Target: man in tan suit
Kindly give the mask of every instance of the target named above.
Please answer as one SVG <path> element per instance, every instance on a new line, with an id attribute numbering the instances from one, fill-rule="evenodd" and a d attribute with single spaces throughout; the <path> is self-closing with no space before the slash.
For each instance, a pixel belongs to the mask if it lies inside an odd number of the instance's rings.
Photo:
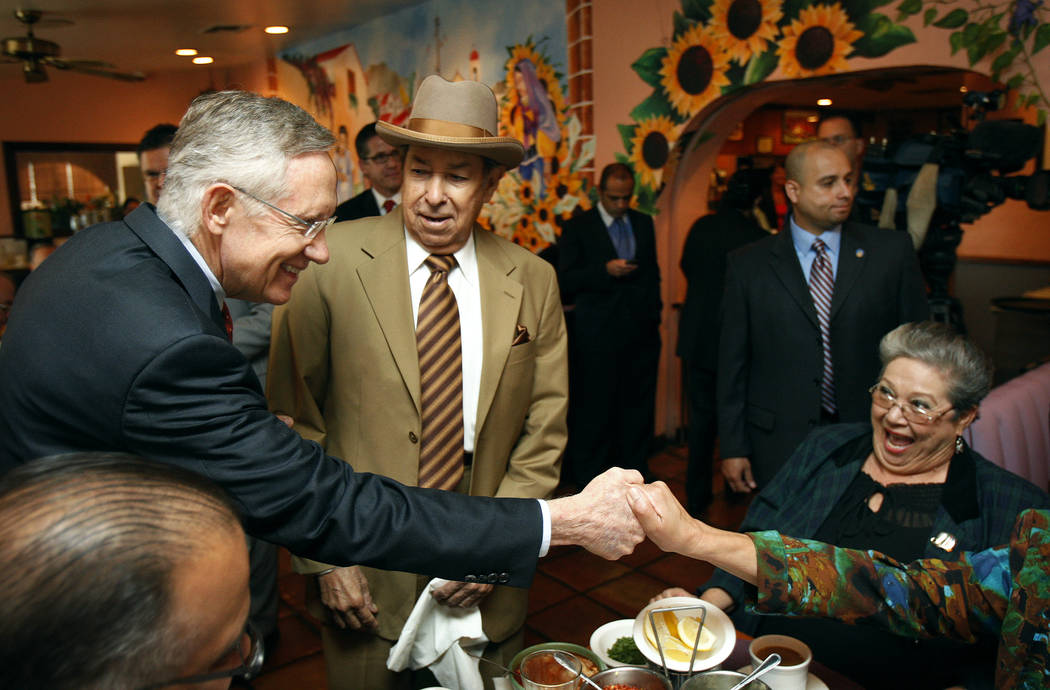
<path id="1" fill-rule="evenodd" d="M 561 455 L 566 441 L 567 375 L 565 329 L 555 271 L 530 252 L 481 229 L 474 221 L 505 171 L 521 162 L 523 149 L 517 140 L 496 136 L 499 109 L 490 90 L 478 82 L 452 83 L 430 76 L 421 85 L 406 129 L 380 122 L 376 131 L 390 145 L 405 147 L 402 205 L 385 216 L 354 221 L 354 232 L 332 232 L 329 238 L 330 264 L 303 275 L 287 306 L 275 313 L 269 394 L 272 410 L 294 416 L 297 430 L 362 471 L 377 472 L 409 485 L 435 486 L 426 478 L 428 381 L 422 336 L 428 288 L 440 271 L 428 265 L 429 257 L 455 258 L 442 277 L 452 291 L 459 323 L 455 358 L 440 374 L 456 374 L 455 392 L 462 390 L 462 405 L 456 397 L 454 420 L 437 423 L 438 434 L 454 431 L 455 469 L 446 488 L 479 496 L 547 497 L 558 483 Z M 313 575 L 327 623 L 323 636 L 330 688 L 406 687 L 414 681 L 385 670 L 386 657 L 427 580 L 416 575 L 356 567 L 340 568 L 299 560 L 297 570 Z M 494 572 L 488 582 L 451 582 L 429 594 L 446 607 L 480 607 L 489 644 L 485 655 L 505 665 L 521 647 L 528 591 L 497 586 L 500 576 Z"/>

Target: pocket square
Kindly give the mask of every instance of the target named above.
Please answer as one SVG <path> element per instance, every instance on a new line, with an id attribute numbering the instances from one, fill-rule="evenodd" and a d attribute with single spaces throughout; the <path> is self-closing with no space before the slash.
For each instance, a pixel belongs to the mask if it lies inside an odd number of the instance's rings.
<path id="1" fill-rule="evenodd" d="M 530 342 L 531 338 L 526 327 L 520 324 L 515 326 L 515 334 L 512 343 L 512 347 Z"/>

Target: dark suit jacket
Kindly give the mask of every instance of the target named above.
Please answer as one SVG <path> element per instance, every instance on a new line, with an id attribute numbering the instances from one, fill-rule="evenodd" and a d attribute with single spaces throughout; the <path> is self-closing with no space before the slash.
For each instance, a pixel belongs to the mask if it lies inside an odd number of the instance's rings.
<path id="1" fill-rule="evenodd" d="M 823 361 L 817 314 L 788 230 L 739 249 L 729 255 L 721 322 L 718 367 L 718 409 L 721 457 L 748 456 L 761 487 L 820 419 L 820 384 Z M 856 422 L 870 419 L 870 397 L 866 390 L 876 382 L 880 369 L 877 345 L 884 334 L 903 323 L 927 319 L 929 314 L 924 284 L 908 234 L 847 223 L 843 230 L 831 311 L 831 343 L 838 411 L 841 422 Z"/>
<path id="2" fill-rule="evenodd" d="M 638 267 L 631 275 L 615 279 L 606 272 L 606 263 L 618 257 L 597 207 L 566 222 L 559 243 L 559 281 L 565 303 L 574 303 L 576 341 L 582 347 L 606 347 L 611 343 L 624 341 L 641 334 L 651 335 L 656 333 L 661 314 L 660 278 L 656 255 L 653 223 L 650 216 L 628 209 L 628 216 L 635 236 Z"/>
<path id="3" fill-rule="evenodd" d="M 250 364 L 226 338 L 215 296 L 204 275 L 172 231 L 145 204 L 120 222 L 97 226 L 75 235 L 24 283 L 0 351 L 0 471 L 37 457 L 72 451 L 124 451 L 187 467 L 212 479 L 227 489 L 241 509 L 248 532 L 298 553 L 336 564 L 362 563 L 462 580 L 499 581 L 526 587 L 531 580 L 541 539 L 541 512 L 536 500 L 471 498 L 447 492 L 407 488 L 390 479 L 353 471 L 348 464 L 326 456 L 317 444 L 302 439 L 270 413 Z"/>
<path id="4" fill-rule="evenodd" d="M 680 267 L 687 280 L 687 292 L 679 323 L 677 355 L 710 372 L 716 369 L 718 342 L 718 316 L 724 289 L 727 256 L 730 251 L 769 236 L 753 219 L 732 208 L 727 208 L 700 218 L 691 227 L 683 248 Z"/>
<path id="5" fill-rule="evenodd" d="M 336 208 L 335 215 L 337 222 L 359 219 L 360 218 L 380 215 L 380 210 L 375 200 L 375 196 L 370 188 L 340 204 Z"/>

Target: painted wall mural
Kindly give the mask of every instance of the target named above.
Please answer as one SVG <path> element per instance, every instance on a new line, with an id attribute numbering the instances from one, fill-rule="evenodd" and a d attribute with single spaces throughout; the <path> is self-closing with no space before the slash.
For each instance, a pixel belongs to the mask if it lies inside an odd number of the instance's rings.
<path id="1" fill-rule="evenodd" d="M 588 178 L 580 171 L 593 159 L 593 139 L 581 138 L 580 123 L 569 114 L 563 70 L 567 54 L 565 15 L 540 0 L 523 0 L 493 13 L 490 4 L 480 0 L 432 0 L 290 49 L 280 56 L 288 68 L 282 81 L 290 83 L 285 96 L 305 107 L 321 122 L 340 135 L 335 157 L 340 175 L 339 201 L 363 190 L 364 182 L 357 170 L 353 139 L 360 127 L 379 118 L 399 125 L 408 118 L 415 88 L 425 76 L 437 73 L 450 80 L 479 80 L 491 86 L 501 105 L 500 133 L 523 140 L 528 154 L 520 167 L 504 176 L 492 201 L 484 208 L 480 222 L 489 229 L 537 252 L 545 247 L 560 233 L 559 225 L 576 211 L 590 207 Z"/>
<path id="2" fill-rule="evenodd" d="M 631 124 L 619 126 L 625 152 L 616 158 L 632 165 L 637 175 L 639 207 L 652 213 L 663 182 L 672 175 L 682 146 L 682 130 L 696 115 L 720 96 L 762 81 L 811 77 L 859 69 L 850 63 L 860 58 L 879 58 L 917 40 L 913 29 L 924 26 L 942 30 L 953 55 L 964 50 L 970 67 L 1005 83 L 1016 96 L 1018 108 L 1036 108 L 1039 124 L 1044 124 L 1050 105 L 1047 87 L 1041 83 L 1036 67 L 1050 52 L 1039 54 L 1050 45 L 1050 8 L 1041 0 L 839 0 L 835 2 L 813 2 L 809 0 L 681 0 L 681 10 L 674 13 L 671 45 L 647 49 L 631 67 L 654 91 L 630 111 Z"/>

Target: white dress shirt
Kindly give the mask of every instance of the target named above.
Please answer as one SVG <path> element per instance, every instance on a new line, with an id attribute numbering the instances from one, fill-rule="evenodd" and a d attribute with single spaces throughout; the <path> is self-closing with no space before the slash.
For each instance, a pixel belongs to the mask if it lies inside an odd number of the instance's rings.
<path id="1" fill-rule="evenodd" d="M 390 197 L 386 197 L 381 194 L 372 186 L 371 191 L 378 207 L 380 216 L 385 216 L 387 212 L 384 207 L 384 203 L 388 200 L 394 201 L 395 205 L 400 205 L 402 198 L 400 190 Z"/>

